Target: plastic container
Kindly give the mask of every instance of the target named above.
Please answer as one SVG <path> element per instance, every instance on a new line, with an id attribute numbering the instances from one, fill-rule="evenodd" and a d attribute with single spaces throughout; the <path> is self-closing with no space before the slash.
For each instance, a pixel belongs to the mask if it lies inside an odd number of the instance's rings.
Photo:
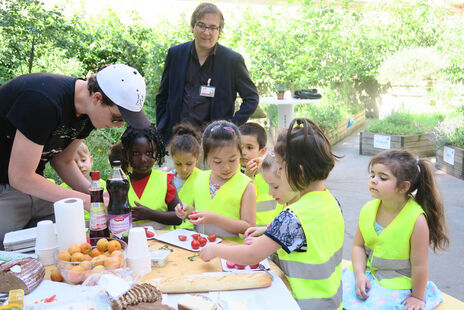
<path id="1" fill-rule="evenodd" d="M 167 250 L 152 250 L 151 252 L 150 250 L 151 258 L 151 262 L 153 267 L 163 267 L 166 263 L 169 255 L 171 251 Z"/>

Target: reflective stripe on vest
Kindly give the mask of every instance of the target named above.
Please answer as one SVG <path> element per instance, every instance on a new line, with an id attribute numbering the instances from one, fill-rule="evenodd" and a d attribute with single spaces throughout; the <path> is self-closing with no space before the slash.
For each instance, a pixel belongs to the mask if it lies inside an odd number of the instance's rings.
<path id="1" fill-rule="evenodd" d="M 302 299 L 298 299 L 296 300 L 301 309 L 313 309 L 317 310 L 321 309 L 342 309 L 341 304 L 343 288 L 340 284 L 336 293 L 333 297 L 327 298 L 318 298 Z"/>
<path id="2" fill-rule="evenodd" d="M 194 187 L 194 202 L 196 210 L 208 210 L 233 219 L 241 219 L 240 208 L 241 210 L 241 199 L 246 188 L 251 181 L 251 179 L 238 171 L 231 179 L 222 185 L 213 198 L 211 198 L 210 189 L 210 184 L 211 170 L 206 171 L 203 171 L 197 176 Z M 233 238 L 229 237 L 230 233 L 223 230 L 224 235 L 216 234 L 220 237 L 226 238 L 230 240 L 238 242 L 244 242 L 237 234 L 233 234 Z M 204 232 L 209 231 L 206 227 L 211 225 L 205 225 Z M 200 230 L 203 228 L 199 227 L 195 228 Z"/>
<path id="3" fill-rule="evenodd" d="M 282 248 L 277 251 L 281 268 L 285 273 L 292 289 L 292 294 L 302 309 L 342 309 L 342 303 L 341 292 L 342 288 L 341 279 L 341 266 L 343 249 L 344 223 L 339 206 L 334 197 L 326 190 L 311 192 L 304 195 L 295 203 L 287 207 L 294 212 L 303 228 L 307 244 L 307 250 L 303 252 L 294 251 L 287 254 Z"/>
<path id="4" fill-rule="evenodd" d="M 380 200 L 374 200 L 367 203 L 362 209 L 359 218 L 358 224 L 365 243 L 364 246 L 367 258 L 366 265 L 366 270 L 370 271 L 374 278 L 383 286 L 392 289 L 412 289 L 410 254 L 410 240 L 414 226 L 418 216 L 425 212 L 411 197 L 402 209 L 390 224 L 378 235 L 376 233 L 374 229 L 374 224 L 380 202 Z"/>
<path id="5" fill-rule="evenodd" d="M 162 211 L 167 212 L 168 211 L 165 199 L 167 191 L 167 173 L 154 169 L 152 169 L 149 179 L 142 194 L 141 198 L 138 197 L 131 185 L 129 189 L 128 196 L 128 201 L 131 207 L 135 207 L 135 201 L 153 210 Z M 152 225 L 149 223 L 157 223 L 151 220 L 139 220 L 134 223 L 134 226 L 141 226 Z M 165 225 L 158 223 L 157 224 L 162 226 L 162 228 L 154 228 L 157 229 L 172 230 L 174 226 L 170 225 Z"/>
<path id="6" fill-rule="evenodd" d="M 271 211 L 275 210 L 275 209 L 277 205 L 277 201 L 275 200 L 269 200 L 267 201 L 257 201 L 256 206 L 256 212 L 262 212 Z M 273 212 L 272 214 L 274 214 Z"/>
<path id="7" fill-rule="evenodd" d="M 239 238 L 239 235 L 231 233 L 220 227 L 216 225 L 212 224 L 207 224 L 209 225 L 194 225 L 197 232 L 209 235 L 214 234 L 223 238 Z"/>
<path id="8" fill-rule="evenodd" d="M 280 260 L 280 266 L 287 276 L 295 278 L 305 279 L 310 280 L 321 280 L 329 278 L 337 267 L 338 267 L 342 259 L 343 255 L 343 248 L 340 248 L 329 260 L 324 263 L 318 264 L 308 264 L 301 262 L 296 261 Z"/>
<path id="9" fill-rule="evenodd" d="M 258 173 L 255 177 L 253 182 L 254 182 L 256 189 L 256 226 L 264 226 L 270 224 L 275 217 L 274 211 L 277 204 L 277 202 L 269 193 L 269 186 L 263 178 L 261 173 Z"/>

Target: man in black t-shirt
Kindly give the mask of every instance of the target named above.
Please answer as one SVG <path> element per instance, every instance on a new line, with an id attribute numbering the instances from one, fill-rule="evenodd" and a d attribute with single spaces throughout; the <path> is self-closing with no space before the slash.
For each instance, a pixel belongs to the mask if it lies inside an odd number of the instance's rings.
<path id="1" fill-rule="evenodd" d="M 73 197 L 81 198 L 84 202 L 84 206 L 87 210 L 91 204 L 88 190 L 90 183 L 82 174 L 74 161 L 75 154 L 78 147 L 94 128 L 103 128 L 120 127 L 124 121 L 137 128 L 145 128 L 151 124 L 142 109 L 144 102 L 146 89 L 144 79 L 135 68 L 121 64 L 107 66 L 91 77 L 87 81 L 80 79 L 54 74 L 38 73 L 22 75 L 0 86 L 0 249 L 3 249 L 3 238 L 7 232 L 35 226 L 38 221 L 53 218 L 53 202 L 66 198 Z M 48 161 L 63 180 L 75 190 L 66 189 L 47 180 L 41 175 Z"/>

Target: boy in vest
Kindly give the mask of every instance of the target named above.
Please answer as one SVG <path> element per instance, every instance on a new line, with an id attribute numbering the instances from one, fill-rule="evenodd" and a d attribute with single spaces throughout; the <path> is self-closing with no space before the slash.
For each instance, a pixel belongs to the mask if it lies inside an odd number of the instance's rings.
<path id="1" fill-rule="evenodd" d="M 269 193 L 269 185 L 264 180 L 259 170 L 262 160 L 266 154 L 267 148 L 267 136 L 264 128 L 257 123 L 251 122 L 247 122 L 239 127 L 242 138 L 242 155 L 241 162 L 242 172 L 253 180 L 256 187 L 256 194 L 257 198 L 256 205 L 256 226 L 266 226 L 274 219 L 277 202 Z"/>

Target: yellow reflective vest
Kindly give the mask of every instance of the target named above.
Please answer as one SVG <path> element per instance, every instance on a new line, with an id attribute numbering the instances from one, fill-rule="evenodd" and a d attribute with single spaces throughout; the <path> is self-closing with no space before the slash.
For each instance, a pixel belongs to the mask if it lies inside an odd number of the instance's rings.
<path id="1" fill-rule="evenodd" d="M 183 185 L 180 191 L 178 191 L 178 195 L 181 201 L 189 206 L 193 206 L 194 192 L 194 184 L 197 177 L 201 171 L 201 170 L 196 167 L 194 169 L 188 178 Z M 176 228 L 180 228 L 193 230 L 194 228 L 193 224 L 191 223 L 187 220 L 186 220 L 180 225 Z"/>
<path id="2" fill-rule="evenodd" d="M 141 198 L 138 197 L 133 188 L 131 184 L 128 194 L 128 202 L 131 207 L 135 207 L 135 201 L 151 209 L 159 211 L 167 212 L 168 210 L 166 202 L 165 202 L 167 190 L 167 173 L 165 172 L 154 169 L 152 169 L 149 179 L 143 192 Z M 154 221 L 148 220 L 138 220 L 140 221 L 133 222 L 133 226 L 153 226 L 155 230 L 157 229 L 172 230 L 174 226 L 170 225 L 165 225 Z"/>
<path id="3" fill-rule="evenodd" d="M 194 202 L 196 210 L 208 210 L 233 219 L 241 219 L 241 199 L 246 188 L 251 181 L 251 179 L 242 173 L 238 172 L 230 179 L 218 190 L 213 198 L 211 198 L 210 191 L 210 185 L 211 169 L 200 173 L 197 178 L 194 187 Z M 211 234 L 215 234 L 220 237 L 237 242 L 243 243 L 243 239 L 237 234 L 233 234 L 218 226 L 213 224 L 207 224 L 205 225 L 195 225 L 195 230 L 198 232 L 210 235 Z"/>
<path id="4" fill-rule="evenodd" d="M 256 195 L 257 193 L 256 202 L 256 226 L 265 226 L 271 223 L 275 216 L 275 210 L 277 205 L 277 201 L 269 194 L 269 186 L 264 180 L 260 172 L 254 177 L 254 183 L 256 187 Z"/>
<path id="5" fill-rule="evenodd" d="M 326 188 L 324 191 L 316 191 L 305 194 L 295 203 L 287 207 L 294 212 L 303 228 L 307 244 L 307 250 L 303 252 L 294 251 L 290 253 L 285 252 L 282 248 L 277 251 L 281 266 L 291 286 L 293 295 L 301 309 L 342 309 L 341 265 L 343 252 L 344 230 L 344 221 L 338 203 Z"/>
<path id="6" fill-rule="evenodd" d="M 410 239 L 417 219 L 419 215 L 424 213 L 422 207 L 411 197 L 404 207 L 390 224 L 378 235 L 376 233 L 374 229 L 374 223 L 381 200 L 373 200 L 364 205 L 359 216 L 359 227 L 365 243 L 365 249 L 367 258 L 366 267 L 366 271 L 370 271 L 374 278 L 383 286 L 392 289 L 412 289 L 410 255 Z"/>

